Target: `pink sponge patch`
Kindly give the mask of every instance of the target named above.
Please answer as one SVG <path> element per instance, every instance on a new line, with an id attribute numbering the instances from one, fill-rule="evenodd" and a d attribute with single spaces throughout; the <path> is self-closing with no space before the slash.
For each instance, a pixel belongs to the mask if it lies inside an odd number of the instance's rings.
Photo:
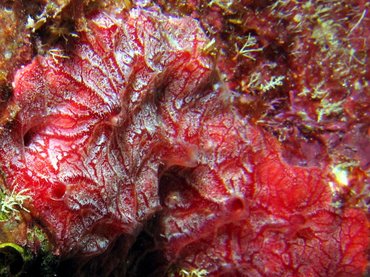
<path id="1" fill-rule="evenodd" d="M 0 163 L 10 189 L 28 189 L 32 199 L 28 205 L 32 218 L 40 222 L 50 236 L 56 255 L 93 255 L 102 253 L 120 236 L 130 237 L 129 248 L 149 218 L 156 215 L 159 222 L 154 235 L 159 249 L 167 259 L 168 265 L 175 264 L 181 268 L 202 269 L 212 276 L 338 276 L 361 275 L 365 269 L 368 240 L 367 218 L 362 211 L 352 209 L 338 210 L 331 206 L 332 197 L 324 171 L 317 168 L 306 168 L 288 165 L 281 158 L 279 145 L 274 139 L 248 122 L 233 103 L 233 94 L 216 81 L 213 62 L 202 50 L 208 40 L 196 21 L 190 18 L 176 18 L 163 15 L 155 10 L 134 9 L 129 12 L 118 15 L 99 13 L 90 18 L 68 58 L 51 51 L 46 57 L 36 57 L 33 62 L 18 72 L 14 84 L 14 103 L 20 107 L 15 123 L 3 133 L 0 144 Z"/>

